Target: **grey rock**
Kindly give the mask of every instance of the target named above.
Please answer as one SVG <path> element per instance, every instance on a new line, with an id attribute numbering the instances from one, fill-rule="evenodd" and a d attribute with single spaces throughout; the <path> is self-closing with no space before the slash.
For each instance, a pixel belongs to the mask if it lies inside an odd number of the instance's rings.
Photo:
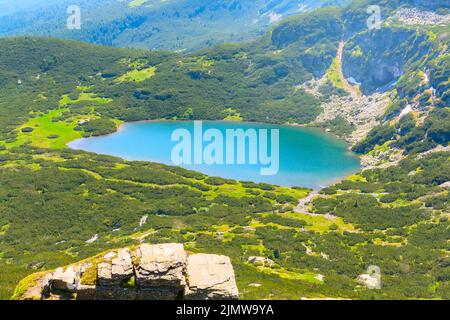
<path id="1" fill-rule="evenodd" d="M 98 264 L 97 269 L 97 277 L 99 285 L 104 286 L 114 286 L 118 285 L 123 281 L 131 278 L 134 274 L 133 270 L 133 266 L 131 256 L 129 249 L 125 248 L 126 249 L 120 249 L 118 253 L 112 252 L 108 253 L 104 258 L 107 259 L 103 262 Z"/>
<path id="2" fill-rule="evenodd" d="M 79 277 L 76 272 L 74 267 L 70 266 L 65 270 L 61 268 L 56 269 L 50 281 L 50 285 L 52 290 L 60 290 L 70 292 L 75 292 L 77 288 Z"/>
<path id="3" fill-rule="evenodd" d="M 97 280 L 99 284 L 100 285 L 105 286 L 114 285 L 118 284 L 113 281 L 112 272 L 112 266 L 111 262 L 107 261 L 108 262 L 99 263 L 97 267 Z"/>
<path id="4" fill-rule="evenodd" d="M 155 244 L 157 245 L 141 244 L 137 250 L 139 262 L 136 268 L 136 281 L 138 286 L 150 288 L 153 287 L 169 287 L 180 288 L 185 285 L 184 269 L 186 264 L 186 253 L 182 244 Z"/>
<path id="5" fill-rule="evenodd" d="M 133 266 L 131 256 L 129 250 L 126 248 L 118 250 L 118 257 L 112 260 L 112 267 L 111 271 L 112 275 L 112 279 L 120 281 L 131 278 L 133 274 Z"/>
<path id="6" fill-rule="evenodd" d="M 373 274 L 362 274 L 357 277 L 357 281 L 361 284 L 365 286 L 369 289 L 374 290 L 381 289 L 381 277 Z"/>
<path id="7" fill-rule="evenodd" d="M 50 282 L 52 278 L 52 274 L 46 274 L 41 278 L 32 286 L 28 288 L 27 289 L 23 296 L 23 300 L 40 300 L 44 297 L 49 295 L 50 291 Z"/>
<path id="8" fill-rule="evenodd" d="M 57 300 L 66 299 L 89 300 L 135 300 L 216 299 L 238 299 L 239 295 L 235 279 L 234 271 L 229 258 L 225 256 L 206 254 L 187 255 L 182 244 L 160 244 L 156 245 L 142 244 L 137 249 L 132 251 L 128 248 L 112 251 L 100 258 L 96 257 L 65 268 L 58 268 L 54 273 L 36 274 L 25 291 L 18 299 L 25 300 Z M 90 279 L 95 275 L 87 274 L 88 281 L 82 285 L 81 278 L 91 271 L 96 271 L 96 278 Z"/>
<path id="9" fill-rule="evenodd" d="M 188 257 L 187 268 L 187 274 L 188 282 L 185 293 L 185 298 L 189 300 L 197 300 L 212 299 L 216 300 L 227 299 L 239 299 L 239 294 L 235 279 L 234 271 L 229 258 L 225 256 L 206 254 L 195 254 Z"/>

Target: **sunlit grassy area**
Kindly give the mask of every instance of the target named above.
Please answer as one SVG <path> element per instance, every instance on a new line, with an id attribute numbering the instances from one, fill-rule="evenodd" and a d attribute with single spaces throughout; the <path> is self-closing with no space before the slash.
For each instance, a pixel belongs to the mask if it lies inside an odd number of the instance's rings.
<path id="1" fill-rule="evenodd" d="M 71 104 L 75 104 L 84 101 L 90 101 L 102 104 L 105 104 L 112 101 L 111 99 L 98 97 L 93 93 L 80 92 L 78 99 L 73 100 L 67 95 L 63 95 L 59 102 L 60 107 L 64 107 Z"/>
<path id="2" fill-rule="evenodd" d="M 44 115 L 29 119 L 27 123 L 23 124 L 19 129 L 18 140 L 6 145 L 9 147 L 30 143 L 31 145 L 44 148 L 49 148 L 60 149 L 65 147 L 68 142 L 82 137 L 81 132 L 74 130 L 76 123 L 70 122 L 53 121 L 53 119 L 61 116 L 63 112 L 67 111 L 67 109 L 63 108 L 61 109 L 53 110 Z M 32 130 L 27 130 L 24 128 L 31 128 Z M 22 132 L 25 131 L 32 131 L 30 132 Z"/>
<path id="3" fill-rule="evenodd" d="M 343 218 L 337 217 L 334 219 L 330 219 L 324 216 L 313 216 L 301 213 L 292 212 L 282 214 L 282 216 L 288 217 L 294 219 L 300 219 L 308 223 L 306 224 L 305 229 L 312 231 L 321 233 L 330 231 L 334 229 L 337 229 L 332 231 L 351 231 L 349 232 L 355 231 L 355 227 L 352 225 L 344 222 Z"/>
<path id="4" fill-rule="evenodd" d="M 130 71 L 123 75 L 119 77 L 114 81 L 119 82 L 141 82 L 152 77 L 156 74 L 156 67 L 150 67 L 145 69 L 139 70 L 134 70 Z"/>
<path id="5" fill-rule="evenodd" d="M 231 108 L 228 108 L 224 110 L 225 115 L 224 120 L 229 121 L 242 121 L 243 119 L 240 113 L 235 110 Z"/>
<path id="6" fill-rule="evenodd" d="M 229 196 L 238 197 L 249 196 L 249 189 L 244 187 L 240 182 L 233 184 L 228 184 L 228 183 L 216 186 L 215 186 L 210 190 L 204 193 L 210 199 L 216 198 L 215 197 L 220 194 L 226 194 Z M 277 195 L 286 195 L 294 197 L 298 199 L 306 197 L 310 191 L 307 189 L 294 189 L 286 187 L 276 186 L 274 190 L 267 191 Z M 261 193 L 268 192 L 265 190 L 256 188 L 252 188 L 253 191 Z"/>
<path id="7" fill-rule="evenodd" d="M 282 268 L 271 268 L 260 266 L 259 266 L 255 268 L 259 272 L 264 273 L 270 275 L 274 275 L 279 277 L 283 279 L 298 281 L 305 281 L 313 283 L 320 284 L 321 282 L 318 278 L 317 279 L 318 275 L 310 272 L 299 272 L 289 271 Z"/>
<path id="8" fill-rule="evenodd" d="M 338 58 L 335 58 L 332 63 L 326 74 L 328 79 L 332 82 L 335 87 L 344 89 L 344 86 L 342 81 L 340 75 L 338 68 L 339 68 L 339 63 Z"/>
<path id="9" fill-rule="evenodd" d="M 131 0 L 133 1 L 129 2 L 129 7 L 133 8 L 136 7 L 140 6 L 146 3 L 149 0 Z"/>
<path id="10" fill-rule="evenodd" d="M 352 175 L 346 178 L 346 179 L 350 181 L 364 182 L 368 181 L 361 175 L 359 174 L 355 174 L 353 175 Z"/>

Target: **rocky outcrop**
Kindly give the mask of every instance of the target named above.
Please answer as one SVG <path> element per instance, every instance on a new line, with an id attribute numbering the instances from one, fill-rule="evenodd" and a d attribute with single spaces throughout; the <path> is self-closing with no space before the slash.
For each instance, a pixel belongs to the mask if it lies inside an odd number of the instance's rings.
<path id="1" fill-rule="evenodd" d="M 357 281 L 361 284 L 372 290 L 376 290 L 381 288 L 381 279 L 379 276 L 375 276 L 370 274 L 362 274 L 357 277 Z"/>
<path id="2" fill-rule="evenodd" d="M 352 132 L 341 137 L 350 143 L 354 144 L 364 139 L 369 132 L 379 124 L 378 117 L 382 116 L 386 110 L 389 104 L 389 93 L 374 93 L 370 95 L 357 95 L 351 94 L 344 96 L 333 95 L 327 100 L 322 102 L 323 112 L 311 123 L 315 126 L 323 127 L 335 119 L 339 118 L 344 119 L 352 126 L 353 130 Z M 329 80 L 325 77 L 318 80 L 311 80 L 296 88 L 302 89 L 320 99 L 324 100 L 323 94 L 320 92 L 320 88 Z"/>
<path id="3" fill-rule="evenodd" d="M 417 8 L 401 8 L 395 13 L 394 18 L 396 18 L 406 25 L 443 25 L 450 24 L 450 14 L 444 15 L 440 15 L 434 12 L 430 11 L 421 10 Z"/>
<path id="4" fill-rule="evenodd" d="M 348 41 L 345 46 L 342 59 L 343 73 L 347 79 L 352 78 L 356 82 L 361 84 L 360 88 L 365 95 L 369 95 L 375 92 L 383 92 L 390 91 L 394 86 L 397 80 L 404 74 L 405 66 L 412 61 L 417 61 L 427 54 L 431 45 L 427 40 L 428 35 L 424 32 L 419 32 L 406 28 L 386 28 L 384 27 L 378 30 L 369 30 L 360 33 Z"/>
<path id="5" fill-rule="evenodd" d="M 13 298 L 24 300 L 56 300 L 63 299 L 96 300 L 168 300 L 181 299 L 198 300 L 211 299 L 218 300 L 239 299 L 239 294 L 232 265 L 228 257 L 209 254 L 187 254 L 182 244 L 142 244 L 136 248 L 125 248 L 108 252 L 76 264 L 47 273 L 33 274 L 20 282 Z"/>
<path id="6" fill-rule="evenodd" d="M 229 258 L 225 256 L 221 256 L 205 254 L 196 254 L 188 257 L 187 265 L 188 283 L 185 293 L 185 298 L 191 300 L 216 299 L 237 299 L 239 295 L 235 282 L 234 272 Z"/>
<path id="7" fill-rule="evenodd" d="M 112 285 L 119 285 L 123 281 L 132 277 L 134 273 L 132 264 L 131 255 L 129 249 L 125 248 L 126 249 L 121 249 L 115 254 L 110 254 L 110 258 L 114 257 L 111 262 L 107 261 L 98 264 L 97 271 L 97 280 L 99 284 L 107 286 Z"/>
<path id="8" fill-rule="evenodd" d="M 138 263 L 135 269 L 136 271 L 136 281 L 138 285 L 144 288 L 164 287 L 183 288 L 185 284 L 184 272 L 186 265 L 187 256 L 182 244 L 163 245 L 153 245 L 143 244 L 137 249 L 135 259 Z"/>
<path id="9" fill-rule="evenodd" d="M 367 272 L 367 273 L 359 275 L 357 278 L 357 282 L 371 290 L 377 290 L 381 289 L 382 285 L 381 276 L 381 271 L 380 267 L 372 265 L 368 267 Z"/>

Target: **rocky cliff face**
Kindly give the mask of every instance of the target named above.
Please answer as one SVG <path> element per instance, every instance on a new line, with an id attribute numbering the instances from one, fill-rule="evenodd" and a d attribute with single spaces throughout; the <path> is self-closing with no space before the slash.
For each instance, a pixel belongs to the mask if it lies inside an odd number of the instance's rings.
<path id="1" fill-rule="evenodd" d="M 427 37 L 426 33 L 418 33 L 414 30 L 399 28 L 381 28 L 383 29 L 363 32 L 354 37 L 346 44 L 343 56 L 343 71 L 346 78 L 353 78 L 357 82 L 361 84 L 361 90 L 367 95 L 377 91 L 383 92 L 391 89 L 393 85 L 403 74 L 405 69 L 405 65 L 411 60 L 417 61 L 424 57 L 429 51 L 430 43 L 426 41 Z"/>
<path id="2" fill-rule="evenodd" d="M 316 11 L 310 14 L 301 15 L 287 20 L 276 27 L 272 30 L 270 39 L 273 46 L 281 52 L 283 56 L 291 61 L 295 64 L 299 64 L 316 78 L 321 78 L 332 62 L 338 50 L 339 42 L 342 38 L 343 28 L 339 10 L 335 8 L 325 8 Z"/>
<path id="3" fill-rule="evenodd" d="M 208 254 L 187 254 L 182 244 L 142 244 L 136 248 L 125 248 L 108 252 L 67 267 L 59 268 L 52 272 L 34 274 L 21 281 L 17 287 L 13 298 L 21 300 L 59 300 L 63 299 L 92 300 L 172 300 L 176 299 L 197 300 L 213 299 L 217 300 L 228 299 L 238 299 L 239 293 L 236 285 L 233 267 L 228 257 Z"/>

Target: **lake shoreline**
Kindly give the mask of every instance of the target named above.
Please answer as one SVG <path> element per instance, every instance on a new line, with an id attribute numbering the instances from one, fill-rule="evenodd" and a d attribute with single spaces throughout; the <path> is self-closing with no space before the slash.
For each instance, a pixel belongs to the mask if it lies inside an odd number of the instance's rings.
<path id="1" fill-rule="evenodd" d="M 73 140 L 66 145 L 73 150 L 82 150 L 98 154 L 104 154 L 114 156 L 129 161 L 145 161 L 173 166 L 176 166 L 195 171 L 211 176 L 216 176 L 243 181 L 247 181 L 262 182 L 290 187 L 296 186 L 305 187 L 316 190 L 320 190 L 324 188 L 344 180 L 348 177 L 360 171 L 361 169 L 360 157 L 352 152 L 348 142 L 338 137 L 334 134 L 322 128 L 296 124 L 281 124 L 264 122 L 248 121 L 222 120 L 191 120 L 151 119 L 120 123 L 115 132 L 104 135 Z M 114 140 L 129 127 L 135 132 L 137 128 L 132 125 L 149 123 L 157 125 L 168 124 L 169 126 L 179 124 L 183 127 L 190 128 L 190 124 L 196 121 L 202 121 L 206 127 L 213 127 L 214 122 L 218 124 L 218 127 L 227 128 L 226 124 L 230 124 L 232 128 L 247 129 L 253 124 L 258 125 L 264 128 L 278 128 L 285 131 L 286 135 L 297 135 L 306 137 L 307 140 L 311 139 L 314 141 L 308 141 L 307 146 L 314 152 L 316 148 L 314 142 L 318 142 L 317 147 L 321 152 L 317 159 L 320 162 L 323 157 L 327 158 L 330 168 L 326 166 L 322 172 L 317 168 L 320 164 L 310 170 L 307 166 L 302 169 L 304 171 L 293 169 L 293 174 L 299 174 L 303 171 L 307 180 L 298 179 L 299 183 L 291 181 L 295 178 L 288 175 L 284 181 L 282 174 L 276 177 L 281 181 L 272 181 L 263 177 L 241 176 L 235 177 L 236 173 L 232 172 L 238 167 L 229 167 L 224 172 L 225 164 L 220 169 L 216 168 L 218 172 L 212 171 L 211 167 L 205 168 L 204 164 L 194 167 L 190 166 L 178 165 L 161 158 L 150 156 L 159 147 L 152 144 L 152 152 L 144 155 L 141 147 L 137 146 L 128 153 L 114 145 L 112 151 L 104 148 L 101 141 Z M 298 145 L 291 141 L 287 153 L 306 152 L 308 152 L 298 147 L 303 145 L 300 139 Z M 92 149 L 92 145 L 86 145 L 86 139 L 95 139 L 95 143 L 101 147 Z M 303 153 L 301 157 L 296 158 L 292 158 L 290 162 L 302 162 L 306 154 Z M 350 165 L 349 170 L 345 169 L 346 163 L 354 163 L 357 159 L 357 165 Z M 134 140 L 141 140 L 139 135 L 129 141 L 132 145 Z M 325 145 L 330 145 L 330 155 L 323 152 L 329 152 Z M 315 174 L 323 177 L 314 180 Z M 345 147 L 345 151 L 339 152 L 335 150 L 343 150 Z M 330 171 L 330 176 L 325 174 Z M 125 135 L 130 135 L 128 131 Z M 339 163 L 344 160 L 344 164 Z M 167 138 L 168 137 L 164 137 L 164 142 Z M 290 156 L 282 155 L 289 158 Z M 242 127 L 238 125 L 242 123 Z M 237 171 L 242 170 L 238 168 Z M 146 136 L 146 134 L 140 136 Z"/>
<path id="2" fill-rule="evenodd" d="M 345 142 L 348 146 L 349 151 L 351 151 L 352 145 L 349 141 L 328 130 L 321 127 L 311 126 L 307 124 L 289 123 L 284 123 L 282 124 L 270 122 L 265 122 L 246 120 L 203 120 L 198 120 L 194 119 L 190 120 L 184 119 L 180 120 L 166 119 L 150 119 L 148 120 L 140 120 L 125 122 L 121 122 L 118 127 L 116 131 L 102 136 L 106 136 L 117 133 L 121 132 L 123 129 L 123 127 L 129 124 L 141 123 L 170 122 L 178 122 L 182 123 L 184 122 L 201 121 L 233 123 L 251 123 L 269 125 L 277 125 L 285 127 L 300 128 L 305 128 L 315 130 L 325 135 L 331 136 L 335 139 Z"/>

